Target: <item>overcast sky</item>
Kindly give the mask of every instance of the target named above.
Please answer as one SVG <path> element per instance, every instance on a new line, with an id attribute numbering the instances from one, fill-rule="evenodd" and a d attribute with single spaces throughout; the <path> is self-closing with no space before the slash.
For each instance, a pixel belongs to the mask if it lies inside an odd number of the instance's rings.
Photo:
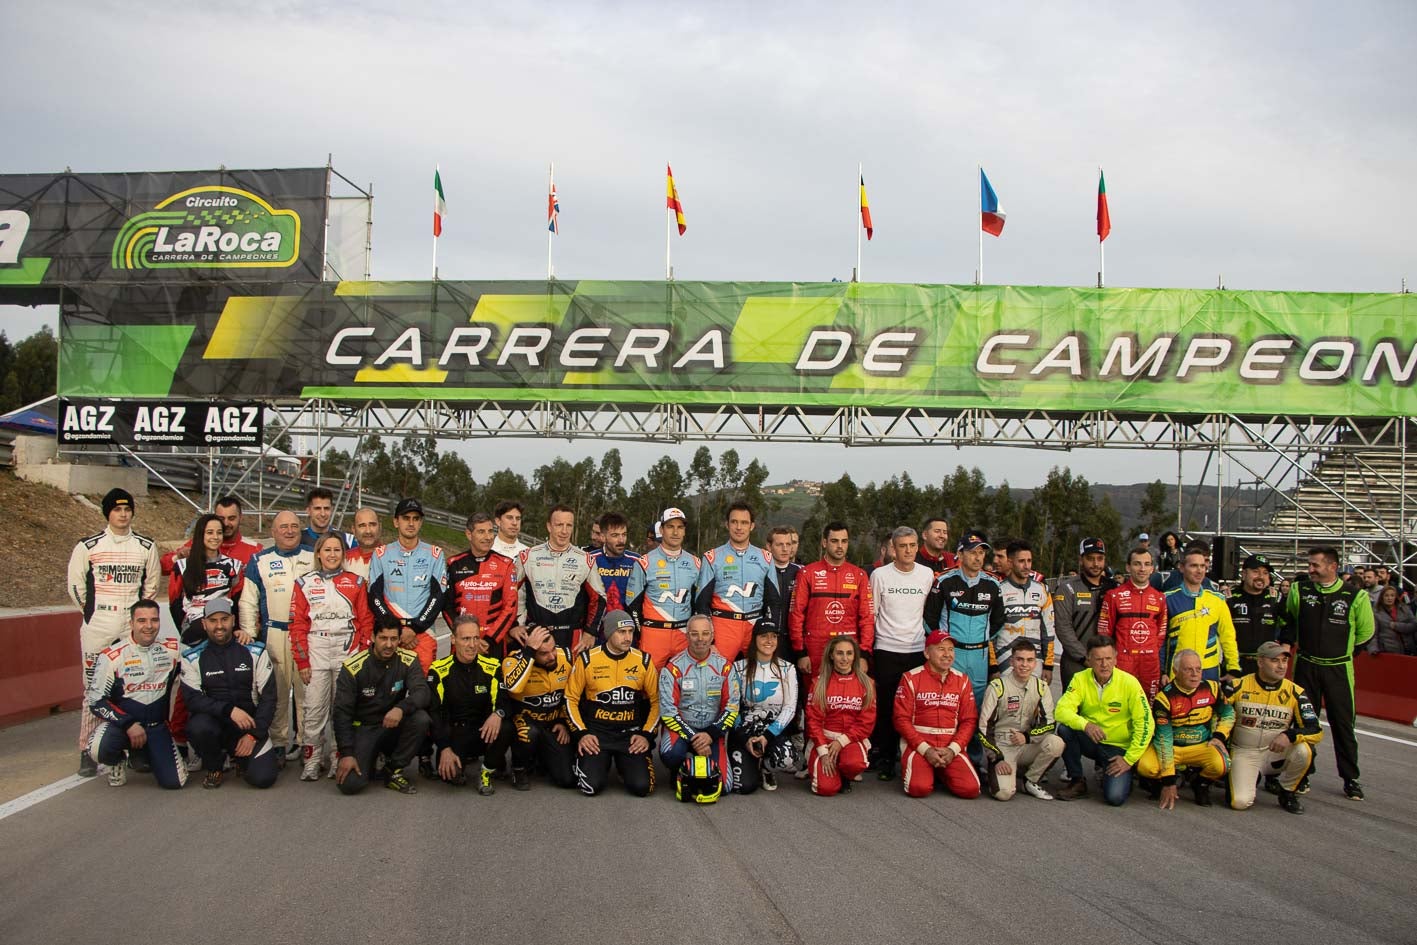
<path id="1" fill-rule="evenodd" d="M 1397 3 L 1207 3 L 1082 6 L 1061 4 L 707 3 L 691 13 L 652 3 L 339 3 L 168 4 L 64 3 L 9 5 L 3 15 L 8 75 L 29 77 L 5 105 L 5 172 L 114 171 L 322 165 L 331 152 L 338 171 L 375 189 L 374 276 L 425 280 L 431 272 L 431 174 L 440 163 L 450 212 L 438 259 L 444 279 L 544 277 L 546 163 L 554 160 L 563 216 L 555 263 L 560 278 L 663 278 L 663 163 L 672 158 L 690 229 L 673 247 L 676 277 L 687 280 L 819 280 L 848 277 L 855 258 L 856 163 L 864 163 L 875 228 L 862 268 L 868 281 L 972 282 L 977 262 L 977 164 L 985 166 L 1008 218 L 1002 239 L 985 238 L 988 283 L 1090 285 L 1096 273 L 1095 200 L 1098 165 L 1105 167 L 1114 229 L 1106 247 L 1109 285 L 1313 290 L 1397 291 L 1404 276 L 1417 277 L 1417 104 L 1417 4 Z M 1067 463 L 1095 480 L 1175 478 L 1175 454 L 1037 453 L 1003 449 L 861 450 L 739 447 L 767 462 L 777 479 L 849 472 L 861 479 L 964 462 L 1020 486 L 1038 483 L 1053 463 Z M 505 466 L 594 453 L 596 444 L 510 442 Z M 0 308 L 0 327 L 17 340 L 53 313 Z M 626 447 L 627 471 L 637 476 L 662 447 Z"/>

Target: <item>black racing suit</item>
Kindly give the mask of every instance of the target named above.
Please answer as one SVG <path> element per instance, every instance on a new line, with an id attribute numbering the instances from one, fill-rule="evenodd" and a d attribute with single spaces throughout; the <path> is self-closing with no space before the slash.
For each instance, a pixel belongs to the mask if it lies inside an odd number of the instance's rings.
<path id="1" fill-rule="evenodd" d="M 279 769 L 269 733 L 277 708 L 276 682 L 272 662 L 263 642 L 255 641 L 244 646 L 233 638 L 222 646 L 208 640 L 183 651 L 182 696 L 188 712 L 187 735 L 208 773 L 221 771 L 229 755 L 243 771 L 243 777 L 252 786 L 266 788 L 275 782 Z M 238 757 L 233 754 L 238 742 L 246 735 L 252 736 L 256 745 L 247 757 Z M 239 708 L 252 717 L 254 727 L 243 731 L 232 720 L 233 710 Z"/>
<path id="2" fill-rule="evenodd" d="M 466 768 L 474 758 L 482 757 L 481 784 L 490 784 L 490 773 L 500 767 L 506 754 L 511 727 L 506 721 L 506 711 L 501 705 L 501 674 L 499 661 L 491 656 L 479 656 L 469 663 L 460 662 L 454 654 L 433 663 L 427 676 L 430 693 L 429 711 L 432 740 L 436 748 L 435 761 L 443 749 L 452 749 Z M 498 736 L 490 742 L 485 742 L 481 734 L 482 725 L 494 714 L 503 721 Z"/>
<path id="3" fill-rule="evenodd" d="M 1358 750 L 1354 728 L 1356 711 L 1353 683 L 1353 654 L 1371 639 L 1374 629 L 1370 596 L 1363 590 L 1350 587 L 1340 580 L 1325 587 L 1308 580 L 1292 584 L 1285 606 L 1286 615 L 1293 623 L 1298 653 L 1292 678 L 1309 697 L 1316 711 L 1325 710 L 1332 733 L 1338 771 L 1343 780 L 1359 778 Z"/>
<path id="4" fill-rule="evenodd" d="M 340 758 L 355 757 L 360 770 L 349 774 L 338 787 L 343 794 L 356 794 L 368 785 L 376 756 L 381 752 L 388 757 L 388 770 L 402 770 L 414 758 L 430 724 L 427 708 L 431 695 L 415 652 L 400 649 L 387 661 L 378 660 L 371 648 L 345 660 L 337 679 L 333 713 L 333 725 Z M 395 707 L 402 709 L 402 718 L 396 729 L 383 728 L 384 717 Z"/>
<path id="5" fill-rule="evenodd" d="M 1284 614 L 1284 602 L 1267 594 L 1254 595 L 1237 588 L 1227 600 L 1235 631 L 1241 676 L 1257 673 L 1256 654 L 1259 647 L 1263 642 L 1274 641 L 1292 644 L 1294 640 L 1293 630 Z"/>

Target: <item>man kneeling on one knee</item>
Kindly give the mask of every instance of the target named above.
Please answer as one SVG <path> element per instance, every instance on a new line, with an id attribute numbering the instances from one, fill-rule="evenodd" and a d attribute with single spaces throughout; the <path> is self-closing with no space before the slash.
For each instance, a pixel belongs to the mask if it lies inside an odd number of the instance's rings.
<path id="1" fill-rule="evenodd" d="M 395 619 L 381 618 L 371 648 L 346 660 L 337 678 L 333 722 L 340 761 L 335 772 L 338 789 L 346 795 L 360 793 L 370 782 L 377 754 L 385 754 L 386 764 L 382 774 L 386 787 L 404 794 L 415 794 L 416 789 L 403 770 L 414 758 L 431 725 L 427 710 L 431 695 L 416 652 L 399 648 L 402 628 Z"/>
<path id="2" fill-rule="evenodd" d="M 1035 799 L 1052 800 L 1052 795 L 1039 784 L 1040 779 L 1062 754 L 1065 743 L 1055 732 L 1054 701 L 1049 685 L 1034 674 L 1037 663 L 1037 646 L 1029 640 L 1019 639 L 1011 646 L 1010 671 L 988 681 L 980 712 L 981 739 L 989 759 L 989 791 L 994 798 L 1005 802 L 1016 794 L 1018 775 L 1024 774 L 1024 791 Z"/>

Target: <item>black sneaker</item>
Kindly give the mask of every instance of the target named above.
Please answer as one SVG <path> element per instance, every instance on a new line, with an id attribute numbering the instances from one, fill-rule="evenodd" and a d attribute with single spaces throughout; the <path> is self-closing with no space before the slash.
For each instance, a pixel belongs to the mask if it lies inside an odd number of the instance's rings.
<path id="1" fill-rule="evenodd" d="M 286 748 L 275 748 L 274 752 L 278 771 L 284 769 L 286 762 Z"/>
<path id="2" fill-rule="evenodd" d="M 421 756 L 418 760 L 418 768 L 420 776 L 427 780 L 432 780 L 437 777 L 437 772 L 433 764 L 433 760 L 431 756 Z M 465 783 L 465 779 L 461 783 Z"/>
<path id="3" fill-rule="evenodd" d="M 511 772 L 511 779 L 513 788 L 518 791 L 529 791 L 531 787 L 526 769 L 520 768 L 513 768 Z"/>
<path id="4" fill-rule="evenodd" d="M 128 753 L 128 759 L 127 763 L 129 768 L 136 773 L 151 773 L 152 769 L 150 762 L 145 751 L 137 753 Z"/>
<path id="5" fill-rule="evenodd" d="M 1278 776 L 1264 776 L 1263 789 L 1268 793 L 1276 795 L 1280 795 L 1282 791 Z"/>
<path id="6" fill-rule="evenodd" d="M 98 772 L 97 764 L 87 751 L 80 752 L 80 760 L 77 775 L 82 778 L 91 778 L 96 776 Z"/>
<path id="7" fill-rule="evenodd" d="M 761 772 L 761 783 L 763 790 L 770 792 L 778 790 L 778 784 L 775 771 L 764 767 Z"/>
<path id="8" fill-rule="evenodd" d="M 222 786 L 224 778 L 224 771 L 220 770 L 207 772 L 203 781 L 203 789 L 217 789 Z"/>
<path id="9" fill-rule="evenodd" d="M 853 781 L 848 779 L 843 779 L 841 788 L 839 793 L 844 795 L 853 792 Z"/>
<path id="10" fill-rule="evenodd" d="M 884 782 L 894 781 L 895 777 L 894 766 L 888 763 L 880 766 L 877 772 L 877 780 Z"/>
<path id="11" fill-rule="evenodd" d="M 1195 802 L 1198 806 L 1205 807 L 1210 807 L 1214 805 L 1210 796 L 1210 782 L 1204 779 L 1197 778 L 1193 788 Z"/>
<path id="12" fill-rule="evenodd" d="M 1344 781 L 1344 794 L 1349 800 L 1360 801 L 1364 800 L 1364 793 L 1358 779 L 1348 779 Z"/>
<path id="13" fill-rule="evenodd" d="M 1304 809 L 1302 804 L 1295 792 L 1290 792 L 1280 789 L 1278 793 L 1278 802 L 1280 807 L 1287 812 L 1294 814 L 1304 814 Z"/>
<path id="14" fill-rule="evenodd" d="M 1308 775 L 1305 775 L 1300 781 L 1293 793 L 1297 795 L 1307 795 L 1310 791 L 1310 780 Z"/>
<path id="15" fill-rule="evenodd" d="M 388 789 L 397 791 L 402 794 L 408 795 L 417 794 L 417 788 L 404 774 L 402 769 L 394 769 L 387 772 L 385 785 Z"/>

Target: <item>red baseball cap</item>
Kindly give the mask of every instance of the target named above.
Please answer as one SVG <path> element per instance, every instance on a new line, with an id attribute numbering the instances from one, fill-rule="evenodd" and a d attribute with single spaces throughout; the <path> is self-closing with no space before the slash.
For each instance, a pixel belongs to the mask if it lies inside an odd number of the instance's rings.
<path id="1" fill-rule="evenodd" d="M 926 640 L 926 647 L 948 642 L 953 643 L 952 637 L 946 630 L 938 629 L 929 633 Z"/>

